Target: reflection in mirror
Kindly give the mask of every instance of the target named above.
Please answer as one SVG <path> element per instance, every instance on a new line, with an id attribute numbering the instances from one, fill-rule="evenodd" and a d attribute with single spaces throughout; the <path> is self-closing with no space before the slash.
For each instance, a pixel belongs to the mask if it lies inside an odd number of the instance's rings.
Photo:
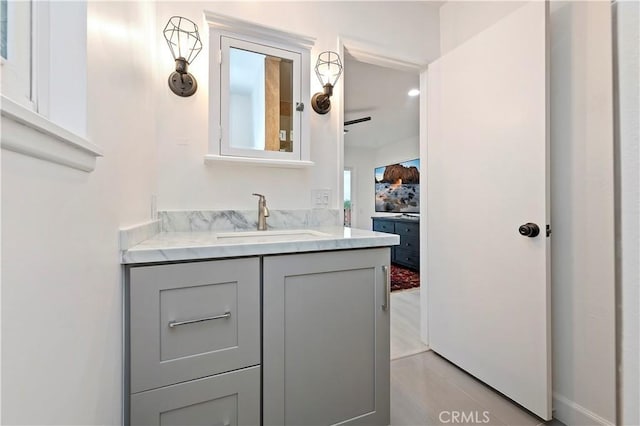
<path id="1" fill-rule="evenodd" d="M 236 148 L 288 152 L 293 152 L 293 93 L 293 60 L 281 58 L 231 47 L 229 53 L 230 88 L 229 93 L 229 138 L 230 146 Z"/>

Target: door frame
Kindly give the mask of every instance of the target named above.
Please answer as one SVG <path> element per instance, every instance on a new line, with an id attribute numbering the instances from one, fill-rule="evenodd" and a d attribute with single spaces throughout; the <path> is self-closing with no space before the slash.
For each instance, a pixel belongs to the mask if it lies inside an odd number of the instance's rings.
<path id="1" fill-rule="evenodd" d="M 419 74 L 420 103 L 419 110 L 419 133 L 420 157 L 426 158 L 426 111 L 427 103 L 426 99 L 428 63 L 424 62 L 423 58 L 413 57 L 400 58 L 389 51 L 371 44 L 340 35 L 338 39 L 338 53 L 342 59 L 346 49 L 357 61 L 402 71 L 410 71 Z M 339 190 L 338 199 L 343 200 L 344 196 L 343 192 L 344 148 L 344 86 L 340 86 L 340 96 L 338 104 L 338 148 L 339 167 L 338 186 Z M 424 274 L 420 275 L 420 338 L 429 350 L 428 331 L 427 298 L 428 286 Z M 427 265 L 426 248 L 426 185 L 422 185 L 420 195 L 422 202 L 420 214 L 420 221 L 422 225 L 420 229 L 420 265 Z M 421 161 L 420 174 L 426 175 L 426 161 Z M 344 79 L 340 79 L 339 84 L 343 85 Z"/>
<path id="2" fill-rule="evenodd" d="M 355 202 L 355 198 L 354 184 L 356 177 L 356 172 L 353 166 L 349 165 L 344 165 L 343 170 L 343 180 L 344 178 L 344 173 L 348 171 L 350 174 L 350 190 L 351 198 L 350 196 L 351 208 L 351 224 L 353 224 L 354 210 Z M 343 203 L 342 209 L 344 209 L 344 192 L 342 197 Z M 344 179 L 342 183 L 342 187 L 344 190 Z"/>

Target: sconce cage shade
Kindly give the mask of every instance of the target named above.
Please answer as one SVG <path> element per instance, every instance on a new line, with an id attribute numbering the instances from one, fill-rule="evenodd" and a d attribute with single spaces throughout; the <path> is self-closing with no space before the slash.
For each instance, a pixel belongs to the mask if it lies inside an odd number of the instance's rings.
<path id="1" fill-rule="evenodd" d="M 337 53 L 330 51 L 326 51 L 319 54 L 316 64 L 315 69 L 316 74 L 323 87 L 327 85 L 334 87 L 342 72 L 343 66 L 340 58 Z"/>
<path id="2" fill-rule="evenodd" d="M 197 25 L 192 21 L 186 18 L 178 16 L 172 16 L 169 20 L 163 32 L 165 38 L 173 56 L 174 60 L 181 58 L 189 64 L 195 59 L 202 49 L 202 44 Z"/>

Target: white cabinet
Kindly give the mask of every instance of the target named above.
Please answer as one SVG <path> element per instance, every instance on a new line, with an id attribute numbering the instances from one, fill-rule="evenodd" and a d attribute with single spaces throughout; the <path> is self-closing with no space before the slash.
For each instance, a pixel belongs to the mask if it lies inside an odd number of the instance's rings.
<path id="1" fill-rule="evenodd" d="M 388 267 L 390 255 L 388 248 L 301 254 L 265 257 L 263 268 L 263 425 L 311 425 L 350 424 L 389 425 L 389 369 L 390 365 L 389 342 Z"/>
<path id="2" fill-rule="evenodd" d="M 205 158 L 209 161 L 243 162 L 258 165 L 282 167 L 307 167 L 312 166 L 310 144 L 310 121 L 311 109 L 308 104 L 310 91 L 310 50 L 314 43 L 313 38 L 265 27 L 246 21 L 205 11 L 204 15 L 209 28 L 210 56 L 209 77 L 209 125 L 210 132 L 209 151 Z"/>

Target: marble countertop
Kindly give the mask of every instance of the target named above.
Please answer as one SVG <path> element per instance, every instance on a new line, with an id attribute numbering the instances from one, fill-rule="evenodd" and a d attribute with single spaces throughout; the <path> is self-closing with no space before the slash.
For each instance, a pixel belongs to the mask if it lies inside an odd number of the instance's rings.
<path id="1" fill-rule="evenodd" d="M 121 262 L 125 264 L 152 263 L 218 258 L 282 254 L 391 246 L 399 244 L 399 236 L 397 235 L 337 226 L 305 228 L 298 231 L 289 229 L 277 231 L 268 231 L 262 235 L 257 232 L 250 232 L 234 234 L 227 232 L 201 231 L 179 232 L 160 232 L 122 251 Z"/>

